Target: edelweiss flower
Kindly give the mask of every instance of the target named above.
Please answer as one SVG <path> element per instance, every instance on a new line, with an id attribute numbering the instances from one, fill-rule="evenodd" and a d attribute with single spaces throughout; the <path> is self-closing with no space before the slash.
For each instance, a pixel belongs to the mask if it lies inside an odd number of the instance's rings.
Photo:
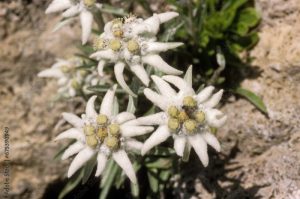
<path id="1" fill-rule="evenodd" d="M 159 55 L 160 52 L 175 48 L 183 44 L 178 42 L 170 43 L 157 42 L 156 34 L 158 33 L 160 24 L 164 23 L 178 16 L 178 13 L 174 12 L 168 12 L 160 14 L 155 14 L 151 17 L 145 20 L 131 15 L 125 18 L 119 18 L 107 23 L 104 28 L 104 33 L 102 34 L 95 40 L 94 45 L 96 52 L 91 55 L 91 57 L 99 60 L 98 69 L 100 76 L 102 75 L 104 66 L 108 63 L 115 63 L 114 72 L 117 80 L 123 89 L 133 96 L 135 95 L 130 89 L 126 83 L 123 76 L 123 71 L 126 65 L 127 65 L 132 72 L 140 79 L 145 86 L 148 86 L 150 80 L 143 64 L 147 64 L 167 74 L 178 75 L 182 73 L 182 72 L 168 65 Z"/>
<path id="2" fill-rule="evenodd" d="M 81 25 L 82 29 L 82 44 L 86 43 L 91 33 L 93 20 L 93 13 L 97 8 L 101 7 L 101 4 L 96 3 L 96 0 L 53 0 L 53 1 L 48 7 L 46 10 L 46 14 L 62 11 L 64 11 L 61 15 L 65 18 L 69 18 L 74 17 L 79 14 L 80 14 Z"/>
<path id="3" fill-rule="evenodd" d="M 80 86 L 86 73 L 84 70 L 76 70 L 76 67 L 80 66 L 82 62 L 81 61 L 80 59 L 73 59 L 67 60 L 61 59 L 57 59 L 57 62 L 50 67 L 52 68 L 46 69 L 44 70 L 39 73 L 38 72 L 38 77 L 42 77 L 57 78 L 58 80 L 58 84 L 60 87 L 58 91 L 61 94 L 66 94 L 70 97 L 74 97 L 76 95 L 76 91 L 82 86 Z"/>
<path id="4" fill-rule="evenodd" d="M 68 97 L 74 97 L 80 89 L 86 93 L 90 92 L 85 88 L 96 85 L 101 84 L 109 80 L 106 78 L 99 78 L 98 74 L 93 71 L 90 71 L 82 69 L 78 69 L 83 63 L 81 59 L 77 58 L 72 58 L 68 60 L 61 59 L 57 59 L 57 62 L 50 68 L 45 70 L 38 73 L 38 77 L 42 77 L 57 78 L 58 80 L 58 84 L 60 87 L 57 92 L 62 95 L 66 95 Z"/>
<path id="5" fill-rule="evenodd" d="M 204 166 L 208 166 L 207 144 L 211 145 L 215 150 L 220 151 L 220 144 L 214 135 L 210 133 L 210 128 L 220 128 L 225 122 L 227 117 L 220 112 L 219 110 L 214 108 L 219 102 L 222 96 L 223 90 L 220 91 L 212 95 L 214 87 L 210 86 L 203 89 L 200 93 L 196 94 L 191 85 L 182 78 L 175 76 L 168 75 L 163 77 L 151 76 L 160 93 L 159 94 L 147 88 L 143 91 L 146 97 L 163 111 L 159 113 L 137 119 L 138 124 L 159 125 L 158 129 L 147 139 L 142 148 L 142 155 L 155 146 L 168 139 L 168 137 L 172 136 L 174 140 L 174 149 L 179 156 L 183 156 L 186 144 L 193 147 Z M 177 92 L 168 84 L 171 83 L 180 90 Z"/>
<path id="6" fill-rule="evenodd" d="M 80 168 L 91 158 L 97 153 L 97 165 L 96 176 L 100 176 L 106 165 L 108 158 L 113 158 L 116 163 L 121 167 L 129 178 L 133 183 L 137 183 L 135 172 L 126 152 L 126 149 L 140 151 L 143 144 L 129 137 L 140 135 L 152 131 L 154 127 L 148 127 L 131 124 L 131 121 L 134 121 L 135 117 L 132 113 L 127 112 L 117 113 L 113 113 L 113 104 L 116 87 L 116 85 L 108 91 L 104 97 L 101 105 L 99 115 L 94 108 L 94 103 L 97 96 L 93 96 L 88 100 L 86 108 L 86 113 L 81 116 L 81 118 L 71 113 L 63 113 L 64 119 L 74 126 L 74 127 L 58 135 L 55 140 L 58 140 L 66 138 L 72 138 L 78 140 L 66 150 L 62 156 L 63 160 L 75 154 L 77 154 L 71 164 L 68 171 L 68 177 L 72 176 Z"/>

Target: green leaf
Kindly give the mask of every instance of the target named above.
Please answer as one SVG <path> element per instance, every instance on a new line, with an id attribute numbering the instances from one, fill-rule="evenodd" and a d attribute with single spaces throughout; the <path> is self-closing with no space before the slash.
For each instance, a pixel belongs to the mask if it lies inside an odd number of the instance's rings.
<path id="1" fill-rule="evenodd" d="M 188 162 L 190 156 L 191 148 L 192 148 L 190 144 L 188 143 L 190 142 L 187 142 L 184 149 L 183 158 L 182 156 L 182 161 L 187 162 Z"/>
<path id="2" fill-rule="evenodd" d="M 249 32 L 250 28 L 251 28 L 257 25 L 260 20 L 260 17 L 257 11 L 253 8 L 246 8 L 239 12 L 239 13 L 236 20 L 237 21 L 235 25 L 230 29 L 235 32 L 241 36 L 244 36 Z"/>
<path id="3" fill-rule="evenodd" d="M 77 45 L 77 49 L 78 47 L 84 54 L 85 55 L 80 54 L 76 54 L 77 56 L 81 55 L 87 57 L 85 58 L 90 59 L 89 56 L 91 54 L 95 51 L 94 50 L 92 46 L 84 45 Z"/>
<path id="4" fill-rule="evenodd" d="M 244 50 L 244 49 L 248 49 L 252 48 L 258 41 L 259 39 L 257 32 L 250 34 L 244 37 L 239 37 L 241 36 L 236 35 L 232 37 L 231 38 L 232 41 L 226 41 L 230 47 L 233 52 L 240 52 Z"/>
<path id="5" fill-rule="evenodd" d="M 234 92 L 244 97 L 257 107 L 259 110 L 266 114 L 268 114 L 267 111 L 266 107 L 262 99 L 258 96 L 252 92 L 248 90 L 242 88 L 238 88 L 234 90 Z"/>
<path id="6" fill-rule="evenodd" d="M 160 156 L 158 157 L 169 156 L 174 155 L 175 153 L 174 149 L 165 147 L 163 147 L 157 146 L 159 147 L 155 147 L 155 149 L 150 151 L 150 155 L 153 156 Z"/>
<path id="7" fill-rule="evenodd" d="M 112 115 L 116 116 L 119 112 L 119 104 L 116 96 L 115 95 L 113 102 L 113 104 Z"/>
<path id="8" fill-rule="evenodd" d="M 147 161 L 146 166 L 146 167 L 150 168 L 167 169 L 171 168 L 172 166 L 172 159 L 168 158 L 161 158 L 155 159 L 157 158 L 152 158 L 148 157 L 146 161 Z"/>
<path id="9" fill-rule="evenodd" d="M 137 198 L 139 195 L 139 184 L 135 184 L 131 183 L 131 195 L 135 198 Z"/>
<path id="10" fill-rule="evenodd" d="M 167 182 L 171 176 L 172 172 L 172 170 L 161 170 L 159 174 L 159 177 L 162 182 Z"/>
<path id="11" fill-rule="evenodd" d="M 159 182 L 157 178 L 156 179 L 156 175 L 155 177 L 151 172 L 147 172 L 148 179 L 151 191 L 154 193 L 157 193 L 159 189 Z M 151 170 L 154 172 L 156 171 Z"/>
<path id="12" fill-rule="evenodd" d="M 108 167 L 105 172 L 105 173 L 102 178 L 100 187 L 102 188 L 101 193 L 99 197 L 99 199 L 106 199 L 109 192 L 113 184 L 119 169 L 120 169 L 116 163 L 111 159 L 111 163 L 110 161 Z"/>
<path id="13" fill-rule="evenodd" d="M 127 112 L 133 113 L 134 114 L 136 110 L 136 105 L 135 104 L 136 98 L 133 98 L 130 94 L 129 97 L 127 108 Z"/>
<path id="14" fill-rule="evenodd" d="M 96 93 L 106 93 L 109 88 L 110 90 L 110 86 L 104 85 L 93 85 L 95 86 L 91 86 L 87 88 L 87 89 Z M 117 88 L 116 93 L 123 93 L 121 94 L 127 93 L 122 89 L 118 89 Z"/>
<path id="15" fill-rule="evenodd" d="M 57 152 L 54 156 L 53 159 L 56 160 L 61 159 L 61 157 L 66 149 L 71 145 L 77 141 L 74 140 L 72 141 L 64 147 Z"/>
<path id="16" fill-rule="evenodd" d="M 260 19 L 260 17 L 257 11 L 253 8 L 249 7 L 249 8 L 244 9 L 240 12 L 238 18 L 239 16 L 239 23 L 243 23 L 247 24 L 248 27 L 252 27 L 256 26 Z"/>
<path id="17" fill-rule="evenodd" d="M 96 155 L 94 155 L 85 165 L 83 169 L 83 173 L 82 184 L 85 184 L 88 180 L 90 176 L 91 175 L 94 168 L 97 162 Z"/>
<path id="18" fill-rule="evenodd" d="M 82 169 L 78 172 L 77 172 L 70 178 L 65 186 L 60 193 L 58 197 L 58 199 L 62 199 L 63 198 L 75 188 L 80 182 L 83 177 L 83 169 Z"/>
<path id="19" fill-rule="evenodd" d="M 119 8 L 111 6 L 107 4 L 102 4 L 102 7 L 100 9 L 101 12 L 106 13 L 112 14 L 120 16 L 125 16 L 129 14 L 122 8 Z"/>

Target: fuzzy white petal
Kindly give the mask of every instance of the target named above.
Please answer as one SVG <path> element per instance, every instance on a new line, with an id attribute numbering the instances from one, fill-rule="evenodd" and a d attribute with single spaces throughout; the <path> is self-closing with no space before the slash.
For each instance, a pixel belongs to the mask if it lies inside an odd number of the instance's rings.
<path id="1" fill-rule="evenodd" d="M 131 71 L 136 74 L 137 77 L 141 80 L 144 85 L 148 87 L 150 80 L 148 75 L 146 71 L 142 65 L 133 65 L 135 66 L 130 66 Z"/>
<path id="2" fill-rule="evenodd" d="M 136 151 L 140 153 L 143 146 L 143 143 L 138 141 L 134 139 L 129 139 L 127 140 L 126 141 L 126 145 L 130 151 L 131 150 Z"/>
<path id="3" fill-rule="evenodd" d="M 82 128 L 84 124 L 83 120 L 81 118 L 74 114 L 70 113 L 69 113 L 63 112 L 65 113 L 62 113 L 63 118 L 69 123 L 73 125 L 74 127 L 78 128 Z"/>
<path id="4" fill-rule="evenodd" d="M 227 116 L 225 115 L 220 111 L 216 109 L 210 109 L 206 110 L 206 119 L 208 123 L 210 126 L 218 128 L 224 125 L 227 119 Z"/>
<path id="5" fill-rule="evenodd" d="M 78 5 L 74 5 L 76 6 L 73 6 L 68 9 L 62 13 L 62 16 L 68 18 L 68 17 L 72 17 L 78 14 L 79 14 L 80 10 Z"/>
<path id="6" fill-rule="evenodd" d="M 186 94 L 193 95 L 194 93 L 194 91 L 192 87 L 190 87 L 188 83 L 183 79 L 177 76 L 169 75 L 165 75 L 167 76 L 163 76 L 162 79 L 163 79 L 177 87 L 180 91 L 181 92 Z"/>
<path id="7" fill-rule="evenodd" d="M 67 176 L 69 178 L 79 169 L 95 154 L 95 151 L 88 147 L 86 147 L 76 155 L 76 156 L 72 162 L 69 168 Z"/>
<path id="8" fill-rule="evenodd" d="M 204 140 L 201 135 L 197 134 L 198 135 L 190 136 L 189 135 L 188 140 L 194 149 L 199 158 L 205 168 L 208 165 L 209 161 L 207 150 L 207 144 Z"/>
<path id="9" fill-rule="evenodd" d="M 99 76 L 103 77 L 104 75 L 103 70 L 106 63 L 104 60 L 100 60 L 97 67 L 98 72 Z"/>
<path id="10" fill-rule="evenodd" d="M 221 148 L 220 144 L 216 137 L 212 134 L 207 132 L 208 133 L 205 133 L 201 134 L 205 141 L 217 151 L 220 152 Z"/>
<path id="11" fill-rule="evenodd" d="M 97 158 L 97 169 L 95 175 L 96 177 L 100 176 L 105 168 L 107 162 L 107 158 L 104 154 L 100 153 L 98 153 Z"/>
<path id="12" fill-rule="evenodd" d="M 209 86 L 203 89 L 203 90 L 198 93 L 196 98 L 197 98 L 198 103 L 201 103 L 207 100 L 212 94 L 214 90 L 214 87 L 213 86 Z"/>
<path id="13" fill-rule="evenodd" d="M 168 43 L 162 42 L 149 42 L 148 41 L 147 46 L 146 52 L 151 53 L 155 53 L 164 52 L 168 50 L 176 48 L 184 44 L 180 42 L 172 42 Z"/>
<path id="14" fill-rule="evenodd" d="M 185 137 L 181 137 L 177 136 L 178 137 L 174 138 L 174 148 L 176 152 L 177 155 L 182 157 L 183 155 L 186 143 L 186 139 Z"/>
<path id="15" fill-rule="evenodd" d="M 142 148 L 141 154 L 144 155 L 146 153 L 155 146 L 167 140 L 171 135 L 171 134 L 167 126 L 163 125 L 165 126 L 160 126 L 145 142 Z"/>
<path id="16" fill-rule="evenodd" d="M 136 25 L 132 31 L 132 34 L 135 35 L 143 33 L 149 33 L 153 35 L 156 35 L 158 33 L 159 29 L 160 22 L 159 18 L 157 14 L 154 14 L 153 16 L 145 20 L 143 23 Z"/>
<path id="17" fill-rule="evenodd" d="M 179 14 L 175 12 L 166 12 L 164 13 L 158 14 L 158 15 L 160 22 L 160 23 L 164 23 L 169 21 L 178 16 L 179 16 Z"/>
<path id="18" fill-rule="evenodd" d="M 109 22 L 105 24 L 104 29 L 104 33 L 108 35 L 111 35 L 112 22 Z"/>
<path id="19" fill-rule="evenodd" d="M 69 129 L 65 131 L 60 134 L 54 139 L 55 141 L 68 138 L 69 139 L 85 140 L 85 138 L 83 132 L 82 132 L 79 130 L 75 128 L 70 128 L 72 129 Z"/>
<path id="20" fill-rule="evenodd" d="M 142 117 L 136 119 L 137 123 L 141 125 L 159 125 L 166 124 L 167 122 L 167 116 L 165 112 L 161 112 L 159 113 L 158 113 Z"/>
<path id="21" fill-rule="evenodd" d="M 176 92 L 169 84 L 159 77 L 154 75 L 151 76 L 151 77 L 158 89 L 161 94 L 167 97 L 174 97 L 176 94 Z"/>
<path id="22" fill-rule="evenodd" d="M 128 157 L 127 153 L 123 150 L 119 150 L 119 151 L 113 153 L 113 158 L 117 163 L 123 170 L 127 176 L 128 176 L 132 183 L 136 184 L 137 182 L 137 180 L 133 166 Z"/>
<path id="23" fill-rule="evenodd" d="M 164 97 L 155 92 L 148 88 L 147 88 L 145 89 L 144 90 L 144 94 L 147 98 L 148 99 L 154 104 L 160 108 L 160 109 L 165 110 L 168 108 L 169 104 L 168 100 Z"/>
<path id="24" fill-rule="evenodd" d="M 76 94 L 76 90 L 74 88 L 70 88 L 69 91 L 69 95 L 70 97 L 74 97 Z"/>
<path id="25" fill-rule="evenodd" d="M 64 10 L 72 6 L 72 4 L 70 0 L 55 0 L 57 1 L 53 1 L 48 7 L 45 12 L 47 14 L 56 12 Z"/>
<path id="26" fill-rule="evenodd" d="M 129 112 L 123 112 L 121 113 L 116 116 L 114 123 L 115 122 L 119 124 L 121 124 L 129 120 L 131 120 L 135 119 L 135 115 Z"/>
<path id="27" fill-rule="evenodd" d="M 90 97 L 87 103 L 86 108 L 86 114 L 88 118 L 96 118 L 98 114 L 97 113 L 95 110 L 94 105 L 95 101 L 97 97 L 95 94 L 94 96 Z"/>
<path id="28" fill-rule="evenodd" d="M 75 142 L 75 143 L 69 146 L 64 152 L 61 158 L 63 160 L 64 160 L 77 153 L 82 150 L 85 146 L 83 143 L 79 142 Z"/>
<path id="29" fill-rule="evenodd" d="M 108 49 L 106 50 L 101 50 L 96 52 L 91 55 L 90 54 L 90 58 L 96 59 L 98 60 L 102 59 L 111 60 L 111 61 L 115 59 L 116 55 L 114 51 L 112 49 Z"/>
<path id="30" fill-rule="evenodd" d="M 117 87 L 117 85 L 115 85 L 107 91 L 102 101 L 100 110 L 100 114 L 103 114 L 109 117 L 112 115 L 113 103 L 114 98 L 116 89 Z"/>
<path id="31" fill-rule="evenodd" d="M 122 136 L 126 137 L 130 137 L 142 135 L 149 133 L 154 129 L 153 127 L 145 126 L 138 126 L 126 125 L 122 125 L 121 124 L 120 129 Z"/>
<path id="32" fill-rule="evenodd" d="M 221 99 L 223 94 L 223 90 L 221 90 L 219 91 L 213 95 L 210 99 L 203 104 L 204 106 L 209 108 L 213 108 L 219 103 Z"/>
<path id="33" fill-rule="evenodd" d="M 63 76 L 64 75 L 62 71 L 58 68 L 51 68 L 44 70 L 38 73 L 38 77 L 48 77 L 59 78 Z"/>
<path id="34" fill-rule="evenodd" d="M 123 62 L 118 62 L 114 67 L 114 71 L 116 79 L 120 86 L 127 92 L 131 95 L 135 97 L 137 96 L 133 93 L 133 92 L 128 86 L 125 81 L 124 78 L 123 72 L 125 65 Z"/>
<path id="35" fill-rule="evenodd" d="M 80 15 L 81 24 L 82 30 L 82 42 L 83 46 L 87 42 L 92 30 L 93 17 L 92 13 L 86 10 L 83 10 Z"/>
<path id="36" fill-rule="evenodd" d="M 143 63 L 149 64 L 151 66 L 158 69 L 166 74 L 178 75 L 182 74 L 182 71 L 176 69 L 166 63 L 159 55 L 155 54 L 148 54 L 150 55 L 143 56 L 142 59 Z"/>

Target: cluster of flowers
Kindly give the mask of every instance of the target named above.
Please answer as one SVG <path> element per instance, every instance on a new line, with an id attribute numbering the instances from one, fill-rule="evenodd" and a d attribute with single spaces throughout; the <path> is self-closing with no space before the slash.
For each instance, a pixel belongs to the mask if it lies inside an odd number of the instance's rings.
<path id="1" fill-rule="evenodd" d="M 107 91 L 102 101 L 99 113 L 95 110 L 94 104 L 97 96 L 93 96 L 88 100 L 85 113 L 79 117 L 71 113 L 63 113 L 64 119 L 74 127 L 57 136 L 56 140 L 68 138 L 78 140 L 64 151 L 61 159 L 66 159 L 77 153 L 68 170 L 68 177 L 70 177 L 97 153 L 97 165 L 96 176 L 100 176 L 110 157 L 121 167 L 132 182 L 137 183 L 135 172 L 127 153 L 132 150 L 144 155 L 154 147 L 165 141 L 171 136 L 174 140 L 174 148 L 178 156 L 183 157 L 185 148 L 193 147 L 203 165 L 207 167 L 209 160 L 207 150 L 207 145 L 212 146 L 216 151 L 220 151 L 220 145 L 217 139 L 211 132 L 211 128 L 219 128 L 225 123 L 226 117 L 222 112 L 215 108 L 221 99 L 223 91 L 213 93 L 214 87 L 210 86 L 205 88 L 197 94 L 192 87 L 192 83 L 178 76 L 182 72 L 168 65 L 157 53 L 178 47 L 182 43 L 166 43 L 158 42 L 156 37 L 160 24 L 168 21 L 179 15 L 173 11 L 160 14 L 156 14 L 145 20 L 136 17 L 132 15 L 122 19 L 116 19 L 106 24 L 103 33 L 94 42 L 95 51 L 90 57 L 99 61 L 98 70 L 99 75 L 103 77 L 103 68 L 106 63 L 114 63 L 115 76 L 120 86 L 130 94 L 135 96 L 124 81 L 123 72 L 126 65 L 138 77 L 145 86 L 149 86 L 150 78 L 144 67 L 145 64 L 153 67 L 168 75 L 160 77 L 154 75 L 150 76 L 157 88 L 157 92 L 148 88 L 144 88 L 144 95 L 161 110 L 161 112 L 138 118 L 133 113 L 127 112 L 116 113 L 114 106 L 118 106 L 115 95 L 117 84 Z M 89 12 L 95 4 L 95 1 L 89 0 L 78 1 L 74 0 L 56 0 L 47 8 L 47 13 L 67 9 L 64 14 L 73 12 L 76 13 L 81 12 L 82 21 L 85 21 L 85 12 Z M 64 76 L 62 64 L 57 65 L 40 73 L 40 76 L 54 76 L 59 78 L 59 82 L 63 82 Z M 132 137 L 147 134 L 153 132 L 144 143 L 140 142 Z M 82 22 L 83 30 L 86 25 Z M 83 35 L 87 35 L 85 29 Z"/>
<path id="2" fill-rule="evenodd" d="M 67 98 L 76 96 L 83 93 L 88 95 L 91 91 L 88 90 L 88 86 L 89 87 L 97 85 L 102 85 L 110 81 L 108 76 L 100 78 L 95 70 L 88 70 L 82 68 L 83 64 L 83 59 L 76 57 L 74 57 L 67 60 L 63 59 L 57 59 L 57 62 L 51 66 L 51 68 L 41 71 L 38 75 L 38 77 L 56 78 L 59 86 L 58 94 Z"/>

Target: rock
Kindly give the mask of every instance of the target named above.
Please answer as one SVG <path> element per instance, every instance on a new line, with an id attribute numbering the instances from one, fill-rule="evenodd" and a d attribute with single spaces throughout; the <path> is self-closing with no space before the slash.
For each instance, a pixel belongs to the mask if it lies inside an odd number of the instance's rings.
<path id="1" fill-rule="evenodd" d="M 45 6 L 45 2 L 39 1 L 41 3 L 30 4 L 20 0 L 18 1 L 5 1 L 0 3 L 0 44 L 1 48 L 0 53 L 0 95 L 1 101 L 0 105 L 1 113 L 0 115 L 1 127 L 9 127 L 10 175 L 10 198 L 41 198 L 50 184 L 56 181 L 64 178 L 69 162 L 54 161 L 53 158 L 57 151 L 66 143 L 54 143 L 53 138 L 66 127 L 62 126 L 56 130 L 54 127 L 60 119 L 63 111 L 73 111 L 74 103 L 70 101 L 69 105 L 62 103 L 53 104 L 57 88 L 55 82 L 37 78 L 37 73 L 43 69 L 51 66 L 55 61 L 56 57 L 70 56 L 76 50 L 74 43 L 80 43 L 80 32 L 75 30 L 79 27 L 70 28 L 68 26 L 56 33 L 52 33 L 52 29 L 60 17 L 54 16 L 47 16 L 44 14 Z M 1 169 L 5 159 L 1 148 Z M 1 147 L 3 142 L 1 138 Z"/>
<path id="2" fill-rule="evenodd" d="M 300 36 L 299 32 L 300 0 L 256 0 L 256 6 L 261 11 L 262 21 L 259 31 L 260 40 L 257 46 L 250 52 L 250 56 L 254 58 L 252 70 L 260 71 L 258 76 L 249 79 L 246 72 L 242 86 L 257 93 L 267 105 L 268 117 L 259 111 L 245 99 L 232 97 L 229 102 L 222 109 L 228 116 L 228 123 L 216 134 L 221 141 L 225 157 L 220 156 L 214 164 L 211 160 L 211 168 L 207 169 L 205 174 L 201 172 L 195 181 L 196 195 L 201 198 L 279 198 L 300 198 L 300 164 L 299 160 L 300 138 L 300 53 Z M 220 173 L 220 163 L 224 170 L 221 174 L 208 174 L 209 171 Z M 227 163 L 226 158 L 231 158 Z M 235 150 L 235 156 L 231 155 Z"/>

